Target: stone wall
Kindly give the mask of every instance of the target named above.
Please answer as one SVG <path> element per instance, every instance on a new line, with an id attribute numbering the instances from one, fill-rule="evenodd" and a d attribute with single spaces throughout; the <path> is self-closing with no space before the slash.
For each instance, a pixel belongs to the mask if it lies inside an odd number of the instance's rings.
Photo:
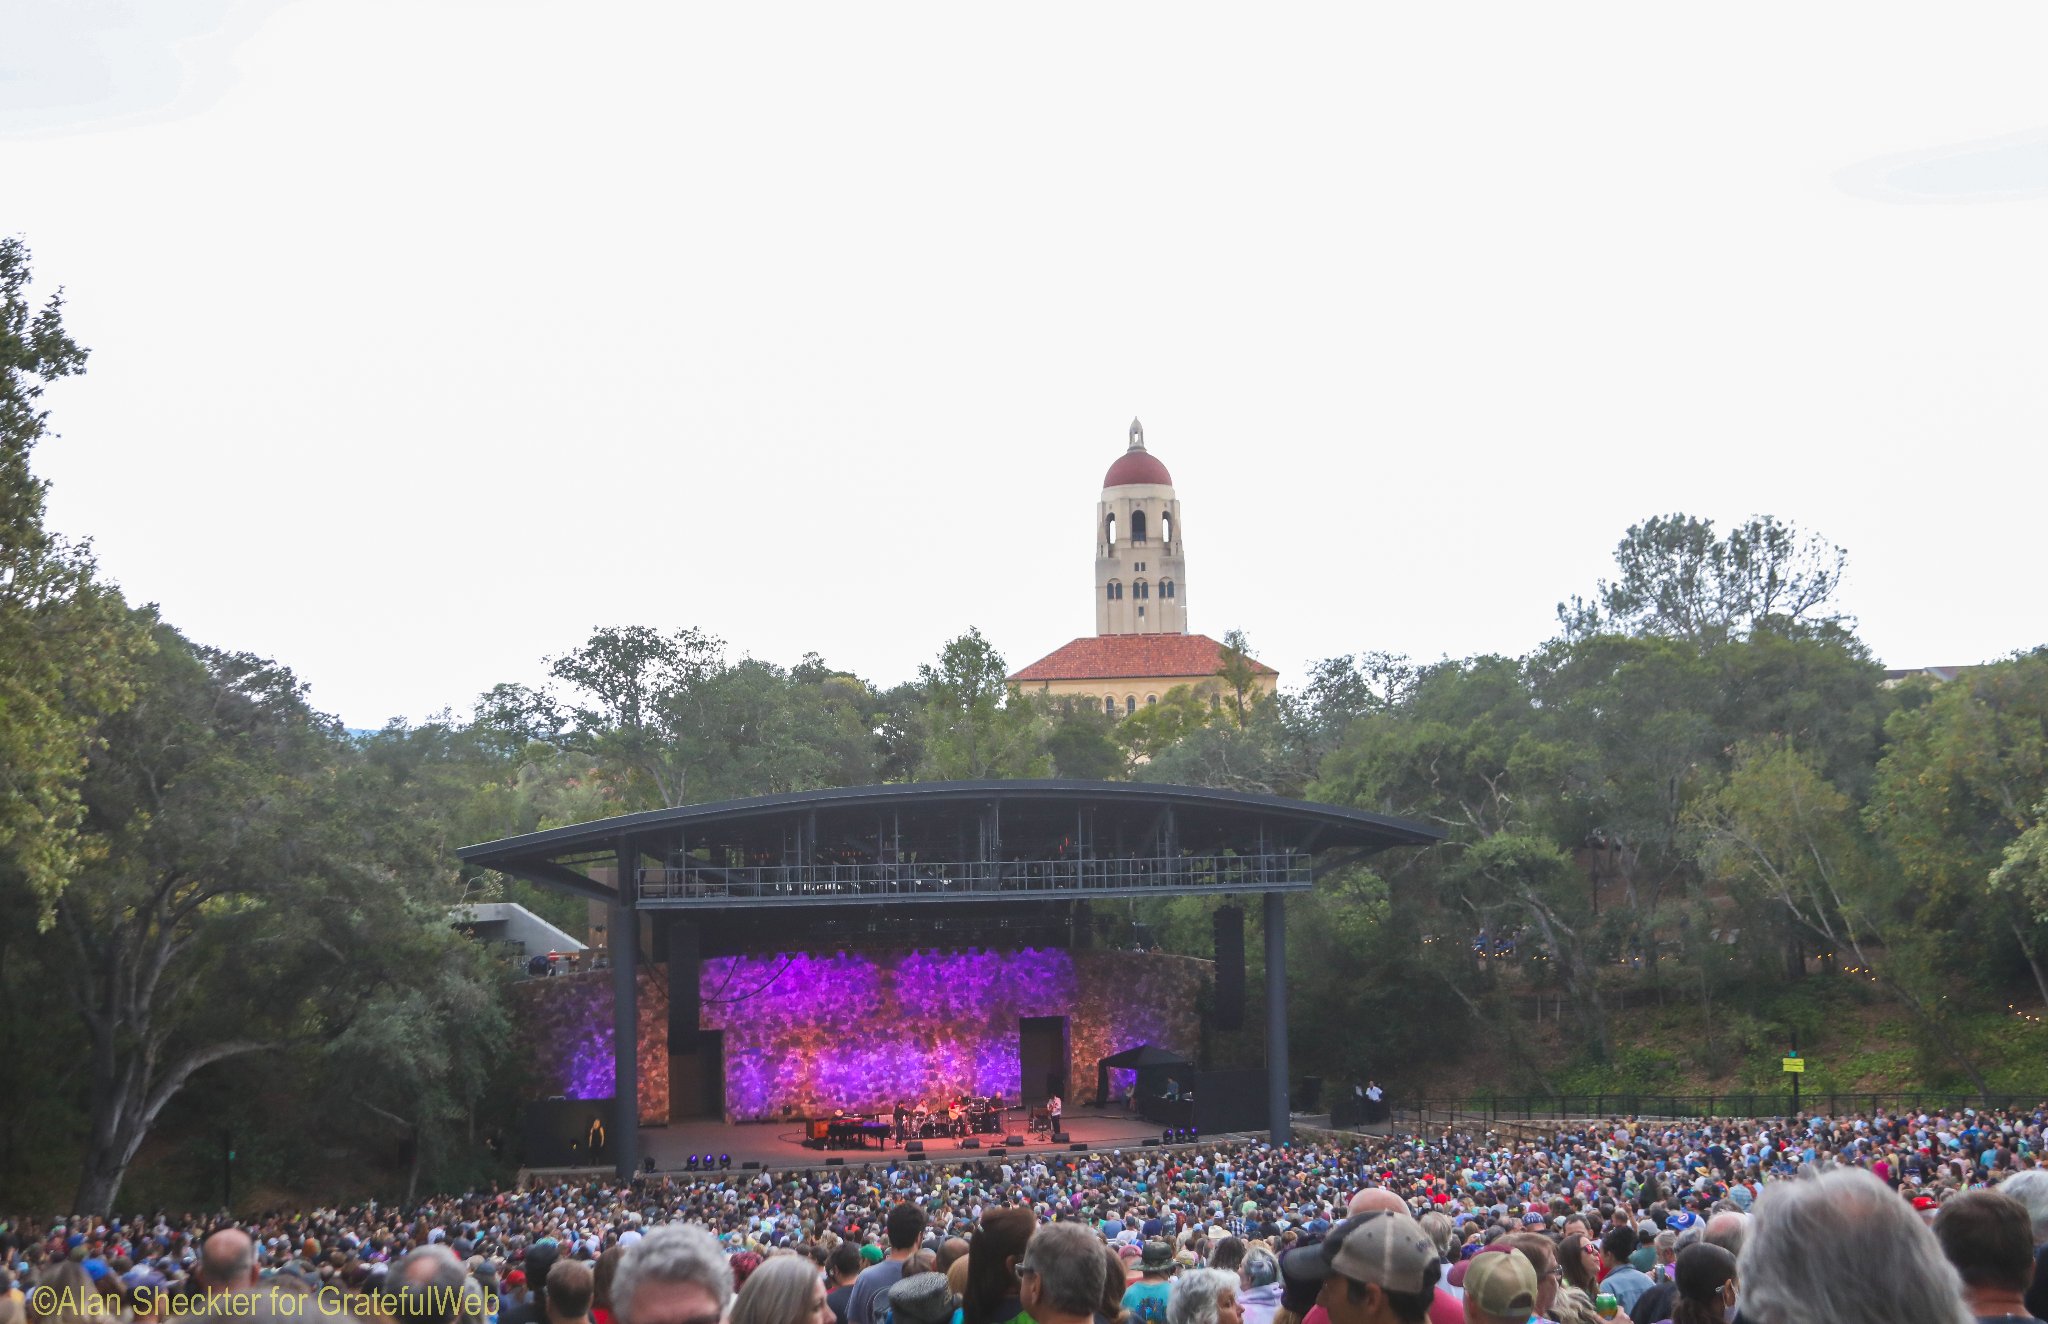
<path id="1" fill-rule="evenodd" d="M 515 985 L 515 1016 L 523 1059 L 531 1065 L 530 1097 L 609 1098 L 614 1092 L 612 973 L 607 969 L 533 979 Z M 643 1123 L 669 1121 L 669 1069 L 667 1045 L 667 991 L 663 967 L 644 967 L 639 971 L 638 990 L 640 1115 Z"/>
<path id="2" fill-rule="evenodd" d="M 1069 1101 L 1093 1100 L 1099 1058 L 1148 1042 L 1193 1056 L 1198 1043 L 1197 994 L 1213 963 L 1193 958 L 1121 951 L 1029 949 L 1015 952 L 895 951 L 712 958 L 703 963 L 701 1028 L 724 1031 L 727 1114 L 735 1120 L 885 1109 L 899 1099 L 934 1099 L 960 1093 L 1020 1097 L 1019 1022 L 1023 1017 L 1064 1016 L 1069 1020 Z M 538 1066 L 532 1097 L 599 1098 L 612 1094 L 612 997 L 609 971 L 528 980 L 517 987 L 520 1032 Z M 641 1120 L 669 1119 L 666 969 L 654 965 L 639 972 Z"/>

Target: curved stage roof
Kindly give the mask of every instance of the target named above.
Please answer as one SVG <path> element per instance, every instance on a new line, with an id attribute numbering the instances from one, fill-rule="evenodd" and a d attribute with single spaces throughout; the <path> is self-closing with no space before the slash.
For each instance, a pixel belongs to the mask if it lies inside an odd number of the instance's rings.
<path id="1" fill-rule="evenodd" d="M 1307 890 L 1319 862 L 1344 863 L 1392 846 L 1430 845 L 1445 834 L 1424 824 L 1339 806 L 1207 788 L 1144 783 L 1027 780 L 911 783 L 816 790 L 648 811 L 469 846 L 457 852 L 463 861 L 520 876 L 542 885 L 644 909 L 719 909 L 916 902 L 1062 901 L 1104 896 Z M 613 883 L 623 862 L 633 878 L 624 898 Z"/>

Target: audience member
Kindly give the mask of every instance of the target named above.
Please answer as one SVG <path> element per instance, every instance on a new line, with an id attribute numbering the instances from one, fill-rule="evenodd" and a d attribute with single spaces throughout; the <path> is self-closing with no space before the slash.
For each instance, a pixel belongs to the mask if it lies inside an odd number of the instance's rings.
<path id="1" fill-rule="evenodd" d="M 1862 1169 L 1834 1167 L 1806 1179 L 1771 1183 L 1757 1201 L 1738 1266 L 1741 1314 L 1752 1324 L 1968 1324 L 1972 1318 L 1963 1302 L 1959 1277 L 1943 1256 L 1933 1234 L 1885 1183 Z"/>
<path id="2" fill-rule="evenodd" d="M 688 1224 L 666 1224 L 646 1233 L 621 1259 L 612 1292 L 620 1324 L 720 1324 L 734 1297 L 731 1267 L 716 1238 L 704 1228 Z"/>
<path id="3" fill-rule="evenodd" d="M 725 1324 L 826 1324 L 831 1316 L 822 1275 L 808 1257 L 782 1254 L 765 1259 L 748 1277 L 735 1296 Z"/>
<path id="4" fill-rule="evenodd" d="M 1219 1268 L 1205 1268 L 1187 1271 L 1176 1278 L 1170 1287 L 1167 1310 L 1167 1324 L 1243 1324 L 1244 1316 L 1238 1301 L 1239 1280 L 1236 1271 Z"/>
<path id="5" fill-rule="evenodd" d="M 889 1246 L 881 1261 L 863 1270 L 849 1297 L 847 1312 L 848 1324 L 879 1324 L 875 1314 L 876 1302 L 904 1276 L 904 1264 L 918 1248 L 927 1224 L 925 1213 L 919 1205 L 905 1201 L 896 1205 L 889 1211 L 885 1225 Z"/>
<path id="6" fill-rule="evenodd" d="M 1965 1302 L 1980 1324 L 2033 1319 L 2023 1300 L 2033 1278 L 2035 1254 L 2030 1217 L 2024 1204 L 1999 1190 L 1968 1190 L 1951 1197 L 1940 1208 L 1932 1226 L 1941 1250 L 1961 1278 Z"/>
<path id="7" fill-rule="evenodd" d="M 1536 1311 L 1539 1282 L 1534 1266 L 1520 1250 L 1510 1247 L 1503 1250 L 1491 1250 L 1473 1257 L 1463 1282 L 1463 1317 L 1467 1324 L 1525 1324 Z"/>
<path id="8" fill-rule="evenodd" d="M 1102 1297 L 1105 1267 L 1098 1236 L 1093 1230 L 1079 1223 L 1055 1223 L 1038 1230 L 1030 1240 L 1024 1259 L 1017 1266 L 1021 1288 L 1021 1305 L 1035 1324 L 1090 1324 Z"/>

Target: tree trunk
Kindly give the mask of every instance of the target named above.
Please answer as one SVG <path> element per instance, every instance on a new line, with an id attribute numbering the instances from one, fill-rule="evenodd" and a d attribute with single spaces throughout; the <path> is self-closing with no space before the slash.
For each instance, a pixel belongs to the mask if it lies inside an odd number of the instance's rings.
<path id="1" fill-rule="evenodd" d="M 125 1174 L 126 1164 L 114 1160 L 112 1155 L 96 1147 L 88 1155 L 71 1208 L 74 1214 L 104 1214 L 112 1210 Z"/>
<path id="2" fill-rule="evenodd" d="M 2010 924 L 2035 980 L 2038 992 L 2043 1002 L 2044 1007 L 2048 1007 L 2048 977 L 2044 977 L 2044 970 L 2039 960 L 2035 946 L 2027 936 L 2021 924 L 2015 920 L 2010 920 Z"/>
<path id="3" fill-rule="evenodd" d="M 420 1128 L 415 1126 L 412 1135 L 412 1161 L 409 1168 L 404 1205 L 409 1208 L 415 1205 L 418 1185 L 422 1170 L 424 1146 Z"/>

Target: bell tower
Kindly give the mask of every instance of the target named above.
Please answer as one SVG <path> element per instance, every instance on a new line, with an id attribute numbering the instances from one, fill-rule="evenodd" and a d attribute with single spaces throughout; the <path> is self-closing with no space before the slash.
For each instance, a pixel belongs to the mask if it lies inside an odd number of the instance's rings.
<path id="1" fill-rule="evenodd" d="M 1096 517 L 1096 619 L 1098 635 L 1186 634 L 1184 554 L 1181 512 L 1168 469 L 1147 450 L 1142 425 L 1136 418 L 1131 422 L 1127 451 L 1111 465 L 1104 480 Z"/>

